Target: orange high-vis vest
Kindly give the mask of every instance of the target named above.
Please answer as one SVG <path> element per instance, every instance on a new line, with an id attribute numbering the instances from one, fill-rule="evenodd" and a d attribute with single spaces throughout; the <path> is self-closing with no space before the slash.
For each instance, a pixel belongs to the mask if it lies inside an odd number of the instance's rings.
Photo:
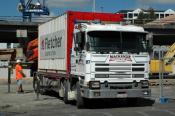
<path id="1" fill-rule="evenodd" d="M 23 78 L 23 75 L 19 72 L 22 71 L 22 66 L 18 64 L 15 66 L 16 74 L 16 80 L 19 80 Z"/>

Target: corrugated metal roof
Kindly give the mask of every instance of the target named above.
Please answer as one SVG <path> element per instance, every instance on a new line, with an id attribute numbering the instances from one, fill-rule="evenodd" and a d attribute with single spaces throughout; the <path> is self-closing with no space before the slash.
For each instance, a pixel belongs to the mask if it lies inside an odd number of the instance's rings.
<path id="1" fill-rule="evenodd" d="M 143 26 L 146 28 L 166 28 L 175 29 L 175 15 L 170 15 L 170 16 L 160 19 L 158 19 L 154 21 L 148 23 Z"/>

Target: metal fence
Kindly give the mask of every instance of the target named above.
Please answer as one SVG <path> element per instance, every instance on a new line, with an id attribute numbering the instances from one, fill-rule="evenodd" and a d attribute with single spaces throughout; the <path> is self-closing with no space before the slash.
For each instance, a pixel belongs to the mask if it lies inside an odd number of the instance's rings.
<path id="1" fill-rule="evenodd" d="M 160 59 L 159 70 L 159 79 L 157 81 L 157 85 L 159 86 L 150 87 L 152 88 L 152 92 L 154 93 L 153 97 L 158 97 L 159 95 L 159 99 L 160 103 L 164 103 L 168 101 L 170 99 L 175 99 L 175 85 L 173 83 L 175 82 L 175 75 L 173 75 L 173 72 L 171 76 L 174 77 L 174 79 L 166 79 L 166 76 L 168 76 L 164 74 L 165 70 L 164 72 L 164 64 L 166 60 L 172 60 L 172 58 L 166 58 L 164 57 L 164 53 L 167 52 L 167 47 L 163 46 L 161 46 L 154 49 L 154 52 L 155 50 L 158 54 L 159 59 L 158 57 L 159 61 Z M 175 67 L 172 63 L 172 70 L 174 73 L 173 68 Z"/>

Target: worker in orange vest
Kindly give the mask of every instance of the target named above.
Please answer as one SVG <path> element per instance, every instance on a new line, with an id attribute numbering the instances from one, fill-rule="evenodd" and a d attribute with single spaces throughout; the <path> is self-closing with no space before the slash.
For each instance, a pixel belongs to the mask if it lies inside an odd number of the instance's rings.
<path id="1" fill-rule="evenodd" d="M 17 86 L 17 91 L 18 93 L 23 92 L 24 92 L 23 89 L 22 84 L 22 80 L 24 76 L 25 78 L 25 74 L 23 73 L 23 69 L 21 64 L 21 60 L 17 60 L 16 63 L 17 63 L 15 67 L 16 74 Z"/>

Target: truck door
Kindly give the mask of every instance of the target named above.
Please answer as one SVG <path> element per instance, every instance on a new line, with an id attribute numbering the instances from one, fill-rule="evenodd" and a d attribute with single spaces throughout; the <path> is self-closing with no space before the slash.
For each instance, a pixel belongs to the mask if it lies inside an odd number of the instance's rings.
<path id="1" fill-rule="evenodd" d="M 85 49 L 85 32 L 78 32 L 74 34 L 74 43 L 73 41 L 74 45 L 72 46 L 74 46 L 71 57 L 71 72 L 73 72 L 77 74 L 78 74 L 78 75 L 83 73 L 85 68 L 84 69 L 85 65 L 84 67 L 85 63 L 85 51 L 84 53 Z"/>

